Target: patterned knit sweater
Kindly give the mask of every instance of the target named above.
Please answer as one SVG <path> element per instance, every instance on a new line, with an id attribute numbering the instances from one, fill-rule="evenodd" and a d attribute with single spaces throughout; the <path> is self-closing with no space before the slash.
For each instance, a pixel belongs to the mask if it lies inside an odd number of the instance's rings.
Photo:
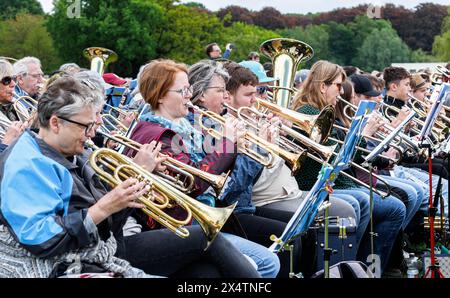
<path id="1" fill-rule="evenodd" d="M 296 179 L 298 183 L 300 189 L 307 191 L 311 189 L 317 180 L 318 175 L 320 170 L 321 170 L 322 164 L 309 158 L 307 158 L 296 175 Z M 349 178 L 343 175 L 339 175 L 335 182 L 334 188 L 339 189 L 345 189 L 357 187 L 357 185 Z M 305 105 L 297 110 L 297 112 L 309 115 L 318 115 L 320 112 L 320 110 L 316 108 L 309 105 Z M 326 146 L 330 146 L 336 144 L 333 142 L 327 140 Z M 333 128 L 332 134 L 330 134 L 337 139 L 337 133 Z M 353 173 L 349 170 L 345 171 L 353 175 Z M 339 152 L 339 147 L 336 147 L 336 152 Z"/>

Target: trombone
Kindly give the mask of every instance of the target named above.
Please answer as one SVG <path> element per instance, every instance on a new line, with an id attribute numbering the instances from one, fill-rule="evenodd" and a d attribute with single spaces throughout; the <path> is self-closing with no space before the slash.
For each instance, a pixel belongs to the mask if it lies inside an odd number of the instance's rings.
<path id="1" fill-rule="evenodd" d="M 207 238 L 207 245 L 205 251 L 213 241 L 233 211 L 237 203 L 224 208 L 217 208 L 208 206 L 188 196 L 171 185 L 161 178 L 147 171 L 135 163 L 129 158 L 113 150 L 105 148 L 98 148 L 90 142 L 86 143 L 96 149 L 91 155 L 89 161 L 92 168 L 100 178 L 111 186 L 115 187 L 128 178 L 135 178 L 146 183 L 151 188 L 147 193 L 137 199 L 137 201 L 145 206 L 142 210 L 143 212 L 157 221 L 180 237 L 185 238 L 189 236 L 189 232 L 184 226 L 189 224 L 194 217 L 202 228 Z M 184 209 L 187 213 L 185 220 L 179 220 L 171 216 L 163 210 L 167 208 L 172 208 L 177 205 Z"/>
<path id="2" fill-rule="evenodd" d="M 250 132 L 246 132 L 245 136 L 245 140 L 250 143 L 258 146 L 268 152 L 269 157 L 265 159 L 260 153 L 255 150 L 250 149 L 246 146 L 239 148 L 242 153 L 246 155 L 265 166 L 269 168 L 273 167 L 275 163 L 275 154 L 277 154 L 286 161 L 292 172 L 294 174 L 300 167 L 305 154 L 304 150 L 300 153 L 292 153 L 283 149 L 278 146 L 263 139 Z M 201 128 L 208 134 L 217 139 L 221 139 L 223 136 L 223 132 L 220 132 L 210 127 L 206 127 L 203 123 L 203 117 L 207 117 L 215 121 L 224 127 L 225 123 L 225 118 L 213 112 L 203 110 L 189 102 L 186 105 L 201 114 L 199 120 Z"/>
<path id="3" fill-rule="evenodd" d="M 178 172 L 176 177 L 162 173 L 157 173 L 174 187 L 185 193 L 188 193 L 192 192 L 194 184 L 194 175 L 209 183 L 214 189 L 217 195 L 219 195 L 226 181 L 228 174 L 224 175 L 215 175 L 198 169 L 161 153 L 160 156 L 166 158 L 166 160 L 163 164 L 173 172 Z M 143 145 L 122 135 L 110 135 L 99 130 L 98 132 L 105 137 L 135 151 L 139 151 Z M 182 174 L 187 178 L 182 182 L 179 178 Z"/>

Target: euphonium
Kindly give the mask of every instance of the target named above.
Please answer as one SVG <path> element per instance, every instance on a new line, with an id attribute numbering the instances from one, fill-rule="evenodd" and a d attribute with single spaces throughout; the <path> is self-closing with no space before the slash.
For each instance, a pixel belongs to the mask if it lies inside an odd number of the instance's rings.
<path id="1" fill-rule="evenodd" d="M 108 64 L 117 61 L 118 55 L 113 51 L 109 49 L 100 47 L 90 47 L 83 50 L 84 57 L 88 59 L 91 63 L 91 70 L 103 75 L 104 72 Z"/>
<path id="2" fill-rule="evenodd" d="M 185 238 L 189 236 L 189 232 L 184 226 L 190 223 L 192 218 L 195 218 L 202 228 L 208 240 L 206 250 L 213 241 L 235 208 L 236 204 L 223 208 L 216 208 L 208 206 L 186 195 L 177 189 L 173 187 L 161 178 L 147 171 L 135 163 L 129 158 L 113 150 L 105 148 L 101 148 L 95 150 L 90 157 L 90 165 L 99 176 L 103 180 L 114 187 L 129 178 L 135 178 L 146 183 L 151 189 L 136 201 L 146 206 L 141 210 L 180 237 Z M 179 220 L 174 218 L 165 212 L 164 209 L 174 207 L 176 204 L 187 212 L 187 217 L 183 220 Z"/>
<path id="3" fill-rule="evenodd" d="M 263 42 L 260 46 L 260 52 L 267 56 L 272 60 L 273 70 L 273 75 L 278 81 L 276 86 L 274 86 L 273 97 L 273 101 L 283 108 L 289 108 L 291 103 L 291 99 L 294 93 L 293 87 L 295 75 L 299 64 L 312 58 L 314 54 L 313 48 L 304 42 L 293 39 L 281 38 L 275 38 Z"/>
<path id="4" fill-rule="evenodd" d="M 269 153 L 269 158 L 262 157 L 260 153 L 245 146 L 242 148 L 238 148 L 241 152 L 265 166 L 269 168 L 274 166 L 275 158 L 274 160 L 276 154 L 283 158 L 294 175 L 299 168 L 305 155 L 305 151 L 298 153 L 292 153 L 283 149 L 279 146 L 271 143 L 247 131 L 245 135 L 245 140 L 251 144 L 258 146 Z M 208 134 L 217 139 L 221 139 L 223 136 L 223 132 L 220 132 L 210 127 L 206 127 L 203 123 L 203 117 L 208 117 L 224 127 L 225 123 L 225 118 L 211 111 L 205 111 L 190 103 L 186 105 L 192 108 L 200 114 L 199 121 L 201 127 Z"/>
<path id="5" fill-rule="evenodd" d="M 34 113 L 36 113 L 37 109 L 38 101 L 34 99 L 29 96 L 21 96 L 16 100 L 14 101 L 13 106 L 16 113 L 20 121 L 25 122 L 29 120 L 30 120 Z"/>
<path id="6" fill-rule="evenodd" d="M 210 184 L 214 189 L 217 195 L 220 193 L 226 181 L 228 174 L 224 175 L 215 175 L 198 169 L 161 153 L 159 154 L 167 159 L 163 164 L 175 172 L 179 173 L 178 177 L 174 177 L 158 172 L 157 174 L 164 178 L 168 182 L 181 191 L 187 193 L 191 192 L 193 190 L 194 182 L 194 176 L 198 177 Z M 143 145 L 127 137 L 119 134 L 117 135 L 111 135 L 98 130 L 99 133 L 115 142 L 119 143 L 137 152 L 141 147 Z M 183 183 L 179 180 L 179 175 L 185 176 L 186 178 Z"/>

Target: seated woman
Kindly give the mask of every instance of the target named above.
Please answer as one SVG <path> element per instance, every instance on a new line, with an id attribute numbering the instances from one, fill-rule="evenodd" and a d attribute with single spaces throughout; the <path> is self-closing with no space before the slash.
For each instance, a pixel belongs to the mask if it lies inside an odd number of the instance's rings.
<path id="1" fill-rule="evenodd" d="M 291 175 L 291 171 L 285 164 L 284 160 L 278 156 L 275 156 L 275 165 L 270 168 L 264 167 L 258 162 L 244 154 L 240 153 L 237 157 L 233 170 L 226 185 L 219 198 L 229 204 L 238 203 L 235 213 L 245 233 L 251 240 L 269 247 L 272 243 L 269 236 L 274 235 L 280 236 L 305 195 L 299 189 L 295 180 Z M 255 98 L 256 94 L 255 90 L 258 80 L 249 69 L 233 63 L 239 69 L 229 74 L 227 70 L 228 66 L 224 66 L 216 61 L 202 60 L 191 66 L 188 73 L 190 83 L 193 89 L 192 103 L 201 109 L 210 111 L 217 114 L 222 114 L 224 102 L 232 107 L 239 108 L 235 103 L 244 103 Z M 301 243 L 299 239 L 294 242 L 294 253 L 295 257 L 294 268 L 295 273 L 301 270 L 306 273 L 312 265 L 313 258 L 300 258 Z M 345 201 L 337 202 L 332 198 L 332 215 L 348 216 L 355 217 L 355 213 L 351 206 Z M 278 254 L 282 263 L 280 275 L 286 277 L 289 269 L 289 257 L 287 252 Z M 264 124 L 258 132 L 259 136 L 266 140 L 270 140 L 269 132 L 277 129 L 274 125 Z M 202 132 L 199 121 L 199 111 L 190 111 L 188 118 L 193 126 Z M 203 124 L 216 126 L 213 120 L 203 118 Z M 223 117 L 233 118 L 229 112 Z M 211 137 L 203 132 L 205 140 Z M 230 102 L 231 95 L 235 100 Z M 227 90 L 230 85 L 231 93 Z"/>
<path id="2" fill-rule="evenodd" d="M 338 65 L 325 61 L 318 61 L 312 67 L 302 89 L 294 98 L 293 109 L 301 113 L 312 115 L 317 115 L 325 106 L 330 105 L 335 106 L 342 89 L 342 84 L 346 77 L 344 70 Z M 375 194 L 374 199 L 373 217 L 374 223 L 374 230 L 378 235 L 375 240 L 375 253 L 381 258 L 381 272 L 385 269 L 392 247 L 392 245 L 405 219 L 405 206 L 401 201 L 394 197 L 390 196 L 384 199 Z M 351 195 L 358 200 L 361 206 L 369 206 L 369 190 L 358 187 L 353 181 L 341 175 L 335 180 L 334 195 L 344 194 Z M 311 159 L 306 159 L 304 166 L 305 171 L 300 171 L 296 177 L 301 189 L 307 189 L 311 188 L 315 181 L 317 174 L 321 167 L 321 164 Z M 357 230 L 357 235 L 361 241 L 358 253 L 358 260 L 367 262 L 370 252 L 370 241 L 364 237 L 370 236 L 366 229 Z M 365 216 L 366 227 L 370 217 Z"/>
<path id="3" fill-rule="evenodd" d="M 15 85 L 15 79 L 13 75 L 13 68 L 11 64 L 6 60 L 0 59 L 0 107 L 1 105 L 0 114 L 0 128 L 1 132 L 0 135 L 1 141 L 0 148 L 0 152 L 4 150 L 7 146 L 16 140 L 26 128 L 28 125 L 28 123 L 23 123 L 19 121 L 13 121 L 10 119 L 16 119 L 17 115 L 16 115 L 12 105 L 13 97 L 13 93 Z M 15 117 L 10 118 L 12 114 Z"/>
<path id="4" fill-rule="evenodd" d="M 199 169 L 215 174 L 221 174 L 231 169 L 236 159 L 237 141 L 244 129 L 238 127 L 238 121 L 228 121 L 227 126 L 229 134 L 218 142 L 217 150 L 211 150 L 205 155 L 202 148 L 203 142 L 201 134 L 195 130 L 185 118 L 188 112 L 187 104 L 192 96 L 192 92 L 188 79 L 186 66 L 170 60 L 155 60 L 144 67 L 139 82 L 139 89 L 146 102 L 150 104 L 152 112 L 143 115 L 131 136 L 132 139 L 142 144 L 156 141 L 162 144 L 162 152 Z M 276 255 L 269 252 L 265 247 L 239 237 L 225 233 L 226 238 L 232 242 L 246 255 L 252 258 L 258 266 L 259 271 L 263 277 L 275 277 L 279 270 L 279 261 Z M 194 191 L 190 194 L 196 197 L 201 195 L 209 188 L 209 184 L 198 177 L 195 177 Z M 210 205 L 214 205 L 214 198 L 208 201 Z"/>
<path id="5" fill-rule="evenodd" d="M 39 135 L 27 130 L 0 157 L 0 181 L 2 189 L 0 196 L 0 277 L 54 277 L 72 273 L 95 272 L 108 272 L 127 277 L 142 277 L 147 275 L 197 277 L 206 274 L 211 277 L 255 277 L 259 276 L 247 259 L 220 234 L 205 253 L 206 240 L 199 227 L 189 227 L 190 236 L 183 240 L 166 229 L 139 233 L 125 238 L 122 234 L 122 227 L 133 208 L 143 208 L 135 200 L 150 190 L 142 183 L 133 178 L 127 179 L 112 190 L 108 191 L 88 163 L 84 143 L 93 136 L 98 123 L 97 114 L 104 102 L 102 92 L 95 91 L 73 78 L 63 77 L 55 81 L 44 93 L 40 99 L 38 107 Z M 143 146 L 136 159 L 151 172 L 155 167 L 154 150 L 155 144 Z M 204 273 L 199 272 L 199 265 Z"/>

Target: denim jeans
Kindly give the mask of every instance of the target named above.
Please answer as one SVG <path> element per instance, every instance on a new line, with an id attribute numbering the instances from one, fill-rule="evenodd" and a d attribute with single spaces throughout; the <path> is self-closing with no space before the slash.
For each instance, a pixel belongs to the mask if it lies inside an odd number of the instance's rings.
<path id="1" fill-rule="evenodd" d="M 395 166 L 392 174 L 396 177 L 405 179 L 414 182 L 422 187 L 424 191 L 424 196 L 419 210 L 422 212 L 427 213 L 429 205 L 429 174 L 422 170 L 415 168 L 411 168 L 400 166 Z M 448 216 L 448 180 L 442 179 L 442 183 L 441 194 L 443 198 L 444 204 L 444 211 L 446 216 Z M 439 178 L 439 176 L 433 174 L 432 177 L 433 199 L 435 194 Z M 440 214 L 440 208 L 438 208 L 438 214 Z"/>
<path id="2" fill-rule="evenodd" d="M 423 201 L 424 197 L 424 191 L 422 187 L 418 184 L 412 181 L 409 181 L 405 179 L 390 176 L 380 175 L 380 177 L 386 180 L 390 186 L 399 188 L 406 192 L 408 196 L 407 201 L 402 201 L 405 205 L 406 209 L 406 215 L 405 220 L 402 226 L 403 230 L 405 229 L 419 209 Z"/>
<path id="3" fill-rule="evenodd" d="M 280 270 L 280 263 L 279 259 L 277 255 L 269 251 L 268 248 L 256 243 L 235 235 L 227 233 L 222 233 L 223 236 L 230 242 L 243 254 L 248 257 L 256 263 L 258 273 L 264 278 L 275 278 Z"/>
<path id="4" fill-rule="evenodd" d="M 357 225 L 356 236 L 356 249 L 358 249 L 361 240 L 367 228 L 367 226 L 370 220 L 370 209 L 369 202 L 366 197 L 366 193 L 361 193 L 357 191 L 350 191 L 346 189 L 334 189 L 334 190 L 331 196 L 345 201 L 352 205 L 355 210 L 356 214 L 356 221 Z"/>
<path id="5" fill-rule="evenodd" d="M 384 199 L 375 193 L 373 193 L 373 217 L 374 233 L 377 235 L 374 239 L 374 253 L 380 257 L 381 264 L 380 265 L 382 272 L 384 270 L 389 259 L 390 254 L 397 235 L 401 229 L 406 213 L 405 205 L 398 199 L 392 196 L 390 196 Z M 360 202 L 360 207 L 370 206 L 370 191 L 365 188 L 352 188 L 354 189 L 334 190 L 334 192 L 342 193 L 351 195 Z M 368 257 L 371 253 L 370 229 L 366 229 L 359 246 L 357 259 L 366 263 Z M 362 215 L 361 220 L 368 220 L 363 217 Z"/>

